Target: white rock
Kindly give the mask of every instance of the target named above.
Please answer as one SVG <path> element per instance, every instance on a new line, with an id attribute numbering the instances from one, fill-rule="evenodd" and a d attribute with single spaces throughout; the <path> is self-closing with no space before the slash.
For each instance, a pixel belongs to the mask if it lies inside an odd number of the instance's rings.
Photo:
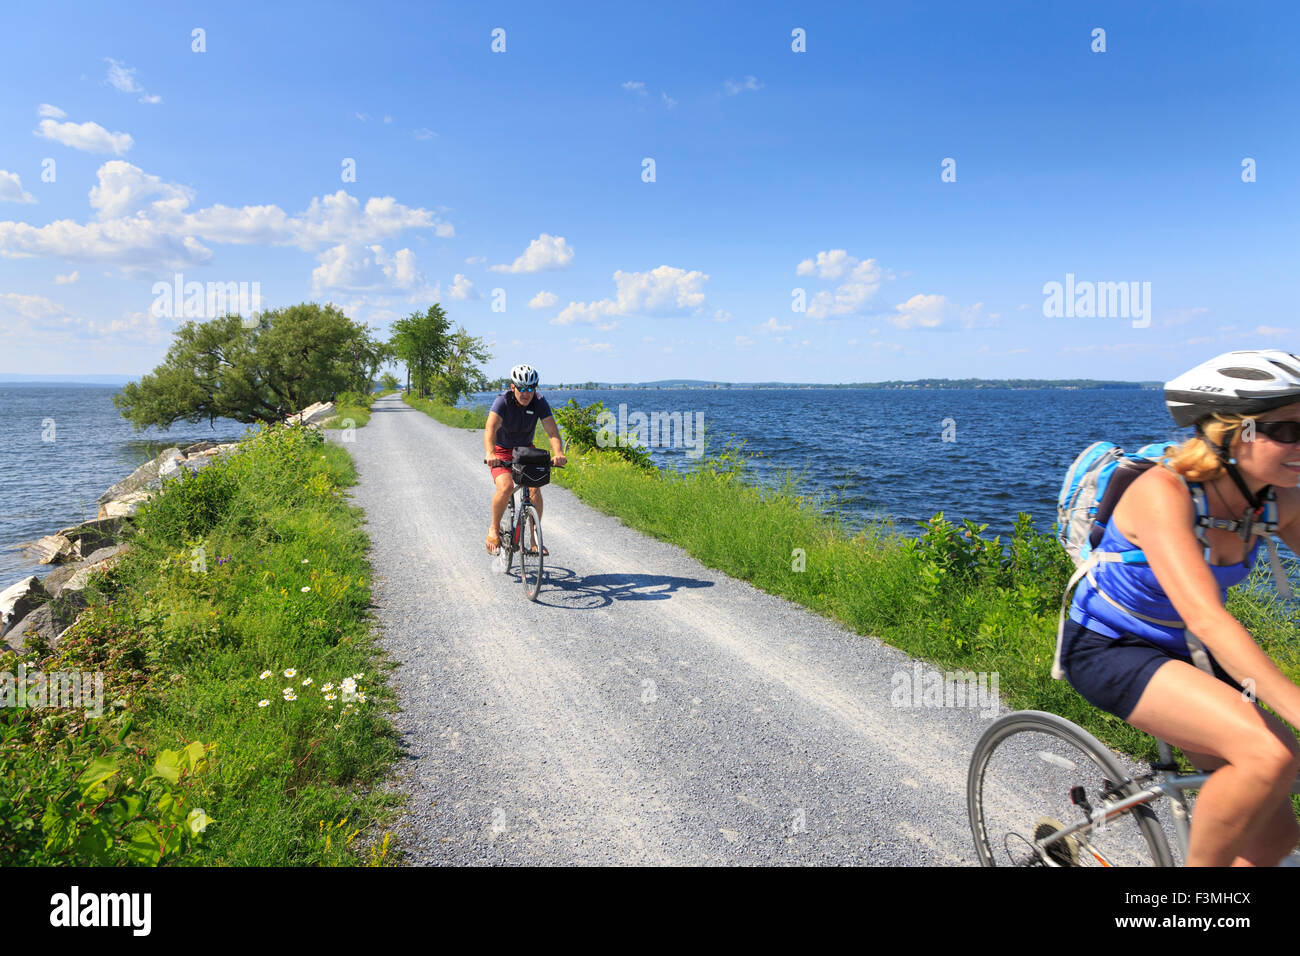
<path id="1" fill-rule="evenodd" d="M 76 556 L 73 542 L 61 534 L 47 535 L 39 540 L 26 544 L 26 551 L 37 559 L 39 564 L 56 564 L 72 559 Z"/>
<path id="2" fill-rule="evenodd" d="M 180 463 L 185 459 L 178 451 L 173 454 L 169 454 L 160 464 L 158 470 L 158 478 L 163 479 L 174 476 L 178 473 Z"/>
<path id="3" fill-rule="evenodd" d="M 153 497 L 154 493 L 147 491 L 140 491 L 109 502 L 103 506 L 103 517 L 130 517 L 136 514 L 141 504 Z"/>
<path id="4" fill-rule="evenodd" d="M 38 577 L 32 576 L 14 584 L 0 593 L 0 635 L 50 597 Z"/>

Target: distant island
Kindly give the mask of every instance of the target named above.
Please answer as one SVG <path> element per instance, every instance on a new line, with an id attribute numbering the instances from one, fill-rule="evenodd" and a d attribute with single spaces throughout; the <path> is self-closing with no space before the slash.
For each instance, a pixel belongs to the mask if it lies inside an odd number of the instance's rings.
<path id="1" fill-rule="evenodd" d="M 1047 380 L 1043 379 L 957 379 L 936 378 L 906 381 L 898 380 L 878 382 L 842 383 L 736 382 L 673 379 L 639 383 L 586 382 L 582 383 L 542 383 L 543 388 L 555 391 L 572 390 L 652 390 L 675 389 L 721 389 L 742 390 L 775 389 L 995 389 L 1030 390 L 1052 389 L 1067 390 L 1142 389 L 1163 388 L 1163 382 L 1135 382 L 1082 379 Z M 509 379 L 501 378 L 490 384 L 490 389 L 505 389 Z"/>

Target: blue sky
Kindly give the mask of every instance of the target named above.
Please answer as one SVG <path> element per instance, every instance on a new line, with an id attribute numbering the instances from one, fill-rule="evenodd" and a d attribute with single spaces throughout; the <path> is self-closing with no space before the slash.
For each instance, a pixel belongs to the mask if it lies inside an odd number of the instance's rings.
<path id="1" fill-rule="evenodd" d="M 809 8 L 801 4 L 374 4 L 213 4 L 179 12 L 170 4 L 39 4 L 7 9 L 0 53 L 0 373 L 147 373 L 159 363 L 182 317 L 158 307 L 155 282 L 256 283 L 266 307 L 327 300 L 376 329 L 439 300 L 453 320 L 493 343 L 490 376 L 527 361 L 549 382 L 680 378 L 841 382 L 942 376 L 1164 379 L 1223 350 L 1258 347 L 1293 349 L 1300 188 L 1295 5 L 1278 3 L 907 3 Z M 1076 281 L 1150 284 L 1150 315 L 1046 316 L 1044 285 Z M 1255 182 L 1242 182 L 1244 159 L 1255 160 Z M 942 181 L 944 159 L 955 160 L 955 181 Z M 505 52 L 492 51 L 494 29 L 504 30 Z M 804 30 L 806 51 L 792 50 L 794 29 Z M 355 160 L 355 181 L 343 181 L 344 160 Z"/>

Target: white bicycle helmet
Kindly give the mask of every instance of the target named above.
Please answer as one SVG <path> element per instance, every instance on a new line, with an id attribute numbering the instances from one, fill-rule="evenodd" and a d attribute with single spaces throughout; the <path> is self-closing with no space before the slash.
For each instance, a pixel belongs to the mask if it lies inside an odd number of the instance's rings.
<path id="1" fill-rule="evenodd" d="M 1244 350 L 1225 353 L 1195 367 L 1167 383 L 1164 390 L 1166 405 L 1178 426 L 1188 426 L 1216 412 L 1250 416 L 1300 401 L 1300 356 L 1279 350 Z"/>
<path id="2" fill-rule="evenodd" d="M 538 384 L 539 378 L 538 372 L 530 366 L 522 364 L 514 367 L 511 371 L 511 382 L 518 387 L 535 386 Z"/>

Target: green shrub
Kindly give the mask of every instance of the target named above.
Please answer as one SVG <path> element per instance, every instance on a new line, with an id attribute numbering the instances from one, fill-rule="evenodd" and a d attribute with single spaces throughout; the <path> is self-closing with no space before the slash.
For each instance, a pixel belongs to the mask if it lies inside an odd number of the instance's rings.
<path id="1" fill-rule="evenodd" d="M 237 481 L 224 461 L 217 461 L 197 472 L 182 468 L 179 475 L 164 482 L 164 492 L 142 504 L 137 521 L 138 525 L 149 534 L 164 540 L 179 543 L 187 539 L 204 536 L 224 518 L 238 490 Z"/>
<path id="2" fill-rule="evenodd" d="M 601 415 L 612 415 L 599 400 L 584 407 L 571 397 L 565 405 L 552 408 L 552 413 L 566 443 L 577 446 L 577 450 L 593 449 L 614 454 L 640 468 L 648 470 L 656 469 L 650 456 L 626 431 L 614 436 L 612 429 L 600 421 Z"/>

